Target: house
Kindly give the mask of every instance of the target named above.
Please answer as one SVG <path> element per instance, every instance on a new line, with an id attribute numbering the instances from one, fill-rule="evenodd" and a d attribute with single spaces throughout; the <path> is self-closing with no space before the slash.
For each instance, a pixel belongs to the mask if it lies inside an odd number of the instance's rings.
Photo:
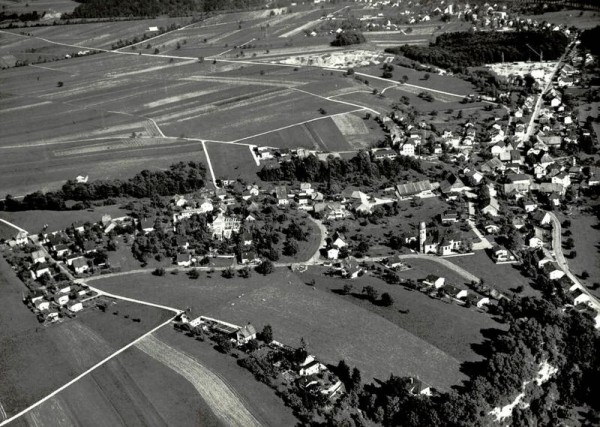
<path id="1" fill-rule="evenodd" d="M 44 250 L 38 250 L 31 253 L 31 257 L 33 265 L 34 264 L 40 263 L 45 263 L 46 259 Z"/>
<path id="2" fill-rule="evenodd" d="M 415 395 L 420 395 L 431 396 L 432 392 L 431 387 L 427 385 L 420 380 L 416 378 L 410 377 L 408 380 L 407 389 L 410 394 Z"/>
<path id="3" fill-rule="evenodd" d="M 495 263 L 508 262 L 515 260 L 514 255 L 506 248 L 496 244 L 491 248 L 491 256 Z"/>
<path id="4" fill-rule="evenodd" d="M 252 324 L 248 324 L 236 331 L 235 336 L 238 345 L 247 344 L 251 340 L 256 339 L 257 332 L 255 328 Z"/>
<path id="5" fill-rule="evenodd" d="M 452 199 L 456 199 L 457 195 L 458 194 L 472 189 L 465 185 L 461 179 L 452 174 L 449 177 L 440 184 L 440 190 L 447 198 Z"/>
<path id="6" fill-rule="evenodd" d="M 338 259 L 339 255 L 339 249 L 335 248 L 332 248 L 327 250 L 327 258 L 330 259 Z"/>
<path id="7" fill-rule="evenodd" d="M 47 274 L 51 275 L 50 265 L 46 263 L 40 263 L 42 264 L 38 264 L 33 268 L 32 273 L 34 279 L 38 279 L 39 278 L 45 274 Z"/>
<path id="8" fill-rule="evenodd" d="M 505 170 L 505 165 L 497 158 L 495 157 L 481 165 L 481 171 L 485 173 L 495 173 L 499 170 L 501 172 Z"/>
<path id="9" fill-rule="evenodd" d="M 185 206 L 188 202 L 185 198 L 184 196 L 179 195 L 175 195 L 172 200 L 172 202 L 175 206 L 180 207 L 181 207 Z"/>
<path id="10" fill-rule="evenodd" d="M 523 200 L 522 204 L 524 209 L 528 213 L 534 212 L 538 207 L 538 203 L 530 199 L 526 199 L 528 200 Z"/>
<path id="11" fill-rule="evenodd" d="M 490 197 L 482 204 L 481 211 L 484 215 L 498 216 L 500 208 L 499 204 L 496 198 L 492 197 Z"/>
<path id="12" fill-rule="evenodd" d="M 558 174 L 552 177 L 551 180 L 552 183 L 559 184 L 566 188 L 567 187 L 571 185 L 571 182 L 570 175 L 566 172 L 563 171 Z"/>
<path id="13" fill-rule="evenodd" d="M 83 244 L 82 248 L 84 253 L 87 254 L 97 252 L 97 248 L 95 242 L 94 242 L 87 240 L 88 241 L 84 241 Z"/>
<path id="14" fill-rule="evenodd" d="M 241 221 L 234 217 L 229 216 L 225 216 L 221 211 L 216 217 L 217 218 L 213 218 L 213 222 L 209 224 L 209 228 L 212 233 L 213 238 L 217 238 L 221 241 L 223 238 L 230 239 L 233 233 L 238 233 L 241 227 Z"/>
<path id="15" fill-rule="evenodd" d="M 15 240 L 16 245 L 23 245 L 27 243 L 28 238 L 28 234 L 26 231 L 22 230 L 20 230 L 15 236 L 14 240 Z"/>
<path id="16" fill-rule="evenodd" d="M 400 153 L 402 156 L 414 157 L 415 155 L 415 149 L 416 145 L 413 141 L 409 140 L 403 144 L 401 148 Z"/>
<path id="17" fill-rule="evenodd" d="M 175 263 L 179 266 L 185 267 L 189 267 L 191 264 L 191 257 L 189 253 L 184 253 L 182 254 L 177 254 L 176 258 L 175 259 Z"/>
<path id="18" fill-rule="evenodd" d="M 81 302 L 77 301 L 70 302 L 72 303 L 67 304 L 67 308 L 72 312 L 78 312 L 82 310 L 83 310 L 83 305 Z"/>
<path id="19" fill-rule="evenodd" d="M 397 152 L 391 149 L 378 149 L 376 150 L 372 150 L 372 155 L 375 160 L 392 159 L 396 158 L 399 154 Z"/>
<path id="20" fill-rule="evenodd" d="M 71 263 L 71 266 L 76 274 L 81 274 L 87 271 L 89 268 L 88 264 L 85 258 L 81 257 L 76 257 L 78 258 L 73 259 Z"/>
<path id="21" fill-rule="evenodd" d="M 545 211 L 535 211 L 531 216 L 532 220 L 536 223 L 543 226 L 543 225 L 547 225 L 551 223 L 552 219 L 551 214 Z"/>
<path id="22" fill-rule="evenodd" d="M 308 376 L 317 374 L 328 369 L 325 366 L 316 360 L 313 356 L 309 355 L 301 365 L 300 363 L 298 372 L 300 376 Z"/>
<path id="23" fill-rule="evenodd" d="M 58 311 L 54 309 L 50 309 L 48 310 L 43 312 L 46 321 L 55 321 L 59 319 L 60 315 Z"/>
<path id="24" fill-rule="evenodd" d="M 62 257 L 67 255 L 70 254 L 71 251 L 70 250 L 69 245 L 65 244 L 58 244 L 60 245 L 56 245 L 54 250 L 57 257 Z"/>
<path id="25" fill-rule="evenodd" d="M 34 305 L 37 310 L 48 310 L 50 306 L 50 302 L 42 298 L 34 302 Z"/>
<path id="26" fill-rule="evenodd" d="M 432 275 L 428 275 L 424 280 L 423 278 L 423 284 L 434 287 L 434 288 L 438 289 L 444 286 L 445 282 L 445 278 L 441 277 L 431 274 Z"/>
<path id="27" fill-rule="evenodd" d="M 556 207 L 560 206 L 561 202 L 561 198 L 559 194 L 557 193 L 552 193 L 548 198 L 549 202 L 554 206 Z"/>
<path id="28" fill-rule="evenodd" d="M 394 255 L 386 260 L 384 265 L 389 268 L 393 269 L 397 268 L 402 267 L 405 265 L 401 258 L 397 255 Z"/>
<path id="29" fill-rule="evenodd" d="M 457 299 L 459 299 L 467 297 L 468 293 L 468 291 L 463 289 L 458 288 L 452 285 L 445 285 L 443 288 L 444 292 L 452 298 Z"/>
<path id="30" fill-rule="evenodd" d="M 251 233 L 247 230 L 245 230 L 242 234 L 240 238 L 240 241 L 243 246 L 251 246 L 253 242 L 253 238 L 252 233 Z"/>
<path id="31" fill-rule="evenodd" d="M 575 288 L 571 293 L 571 295 L 573 299 L 573 305 L 578 306 L 576 305 L 583 304 L 588 304 L 592 301 L 591 300 L 590 296 L 584 292 L 581 288 Z"/>
<path id="32" fill-rule="evenodd" d="M 539 248 L 543 247 L 545 239 L 544 240 L 544 235 L 543 230 L 538 227 L 534 227 L 534 235 L 530 238 L 528 242 L 528 246 L 531 248 Z"/>
<path id="33" fill-rule="evenodd" d="M 347 245 L 345 241 L 346 239 L 344 235 L 338 232 L 335 232 L 333 236 L 332 246 L 337 248 L 339 249 Z"/>
<path id="34" fill-rule="evenodd" d="M 485 224 L 484 230 L 485 228 L 486 233 L 491 234 L 497 233 L 500 231 L 500 227 L 497 225 L 493 223 L 491 223 L 486 225 Z"/>
<path id="35" fill-rule="evenodd" d="M 459 218 L 458 213 L 457 211 L 453 210 L 447 210 L 449 211 L 445 211 L 441 216 L 441 219 L 442 223 L 453 223 L 457 222 Z"/>
<path id="36" fill-rule="evenodd" d="M 283 185 L 284 186 L 276 186 L 275 189 L 275 196 L 277 199 L 278 205 L 283 206 L 287 206 L 289 203 L 287 186 Z"/>
<path id="37" fill-rule="evenodd" d="M 247 251 L 241 251 L 240 256 L 240 263 L 243 264 L 257 264 L 261 261 L 254 251 L 249 250 Z"/>
<path id="38" fill-rule="evenodd" d="M 55 294 L 53 298 L 54 302 L 59 305 L 62 306 L 66 305 L 69 301 L 69 296 L 66 294 Z"/>
<path id="39" fill-rule="evenodd" d="M 547 275 L 550 280 L 557 280 L 562 278 L 565 274 L 566 273 L 562 270 L 561 270 L 557 263 L 553 262 L 549 262 L 545 264 L 544 264 L 543 268 Z"/>
<path id="40" fill-rule="evenodd" d="M 343 276 L 347 278 L 352 279 L 356 278 L 362 275 L 363 269 L 354 258 L 349 257 L 345 261 L 342 270 Z"/>

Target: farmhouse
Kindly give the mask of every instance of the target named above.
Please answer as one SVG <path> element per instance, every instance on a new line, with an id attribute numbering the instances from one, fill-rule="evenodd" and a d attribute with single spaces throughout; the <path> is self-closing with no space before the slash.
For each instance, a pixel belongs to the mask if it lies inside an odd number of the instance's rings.
<path id="1" fill-rule="evenodd" d="M 182 254 L 177 254 L 175 261 L 175 263 L 179 266 L 185 267 L 189 267 L 191 264 L 191 258 L 190 254 L 186 253 Z"/>
<path id="2" fill-rule="evenodd" d="M 309 355 L 299 366 L 298 372 L 300 376 L 306 376 L 318 374 L 323 371 L 328 370 L 325 366 L 316 360 L 313 356 Z"/>
<path id="3" fill-rule="evenodd" d="M 235 336 L 238 345 L 242 345 L 247 343 L 251 340 L 256 338 L 257 333 L 255 328 L 252 324 L 248 324 L 236 331 Z"/>
<path id="4" fill-rule="evenodd" d="M 444 286 L 445 282 L 445 278 L 444 277 L 440 277 L 436 275 L 429 275 L 424 279 L 423 280 L 423 284 L 434 287 L 434 288 L 438 289 Z"/>
<path id="5" fill-rule="evenodd" d="M 278 205 L 283 206 L 287 206 L 289 203 L 287 186 L 283 185 L 285 186 L 276 186 L 275 189 L 275 196 L 277 199 Z"/>
<path id="6" fill-rule="evenodd" d="M 45 254 L 43 250 L 38 250 L 31 253 L 32 264 L 33 263 L 35 264 L 40 263 L 45 263 L 46 259 Z"/>
<path id="7" fill-rule="evenodd" d="M 433 187 L 429 180 L 424 180 L 411 183 L 401 184 L 396 185 L 396 194 L 399 199 L 404 199 L 412 197 L 417 197 L 422 198 L 429 197 L 433 197 L 434 195 L 432 191 Z"/>

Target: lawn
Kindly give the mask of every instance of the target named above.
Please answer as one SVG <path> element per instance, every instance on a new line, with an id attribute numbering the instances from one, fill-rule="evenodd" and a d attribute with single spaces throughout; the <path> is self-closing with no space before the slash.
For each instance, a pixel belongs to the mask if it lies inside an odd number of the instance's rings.
<path id="1" fill-rule="evenodd" d="M 194 315 L 206 315 L 241 324 L 251 321 L 260 329 L 265 324 L 272 324 L 277 340 L 296 346 L 302 336 L 308 341 L 310 350 L 327 363 L 336 363 L 343 358 L 350 364 L 360 367 L 364 379 L 385 378 L 392 372 L 399 375 L 416 375 L 431 384 L 445 389 L 465 379 L 459 370 L 460 362 L 429 343 L 366 309 L 357 306 L 327 291 L 307 286 L 303 280 L 286 269 L 278 269 L 274 274 L 264 277 L 254 273 L 250 279 L 223 279 L 218 272 L 209 276 L 203 272 L 198 280 L 192 280 L 183 274 L 166 276 L 158 278 L 149 274 L 139 274 L 102 279 L 94 282 L 95 286 L 110 292 L 175 306 L 190 307 Z"/>
<path id="2" fill-rule="evenodd" d="M 3 222 L 0 222 L 0 240 L 9 240 L 15 238 L 16 234 L 20 231 L 15 228 Z M 0 218 L 5 219 L 4 216 L 0 214 Z"/>
<path id="3" fill-rule="evenodd" d="M 347 151 L 352 149 L 336 125 L 330 117 L 326 119 L 310 122 L 305 125 L 310 134 L 320 147 L 322 151 Z"/>

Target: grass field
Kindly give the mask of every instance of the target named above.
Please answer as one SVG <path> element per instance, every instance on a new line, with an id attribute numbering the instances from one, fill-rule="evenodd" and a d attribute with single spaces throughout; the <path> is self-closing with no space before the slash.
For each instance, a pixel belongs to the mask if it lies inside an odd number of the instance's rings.
<path id="1" fill-rule="evenodd" d="M 72 12 L 78 4 L 77 2 L 70 0 L 0 0 L 0 6 L 6 6 L 6 11 L 20 13 L 30 12 L 35 9 L 39 12 L 45 11 L 66 12 Z"/>
<path id="2" fill-rule="evenodd" d="M 280 269 L 275 273 L 265 277 L 255 274 L 249 279 L 225 279 L 215 272 L 209 281 L 203 272 L 198 280 L 192 280 L 183 275 L 158 278 L 149 274 L 139 274 L 103 279 L 94 282 L 96 286 L 107 291 L 160 303 L 190 306 L 194 315 L 207 315 L 240 324 L 250 321 L 259 328 L 268 323 L 273 326 L 276 339 L 295 346 L 302 336 L 306 339 L 311 351 L 328 363 L 335 363 L 343 357 L 349 364 L 360 367 L 365 379 L 388 377 L 391 372 L 400 375 L 416 375 L 431 384 L 441 388 L 447 388 L 465 379 L 459 371 L 460 362 L 429 343 L 372 312 L 342 299 L 327 290 L 313 289 L 305 284 L 303 280 L 287 270 Z"/>
<path id="3" fill-rule="evenodd" d="M 350 295 L 345 296 L 339 295 L 344 300 L 374 313 L 432 344 L 449 355 L 462 362 L 479 360 L 483 358 L 473 350 L 474 345 L 482 343 L 484 338 L 480 331 L 485 329 L 502 327 L 487 315 L 474 309 L 467 309 L 456 304 L 449 304 L 429 297 L 421 292 L 408 290 L 402 286 L 389 285 L 379 279 L 369 276 L 364 276 L 358 281 L 348 281 L 322 275 L 323 270 L 319 268 L 312 268 L 307 272 L 299 275 L 304 281 L 308 282 L 314 279 L 317 288 L 332 292 L 339 291 L 346 284 L 354 285 L 352 293 L 360 294 L 363 286 L 371 285 L 381 294 L 385 292 L 389 293 L 396 303 L 391 307 L 381 307 L 361 298 Z M 447 283 L 459 284 L 463 281 L 459 276 L 439 264 L 422 260 L 407 260 L 412 269 L 398 274 L 403 278 L 422 279 L 429 274 L 435 274 L 446 278 Z"/>
<path id="4" fill-rule="evenodd" d="M 249 147 L 245 145 L 234 145 L 208 142 L 206 145 L 216 179 L 242 179 L 250 184 L 260 180 L 256 174 L 261 169 L 255 162 Z"/>
<path id="5" fill-rule="evenodd" d="M 571 231 L 573 240 L 575 245 L 574 249 L 577 253 L 576 257 L 567 259 L 570 270 L 586 285 L 590 286 L 594 283 L 600 283 L 600 248 L 599 244 L 600 240 L 600 230 L 598 226 L 598 221 L 595 217 L 588 213 L 577 212 L 567 217 L 563 215 L 557 215 L 560 221 L 567 219 L 571 220 L 571 225 L 568 229 Z M 600 288 L 596 289 L 589 289 L 593 294 L 600 298 Z M 580 276 L 583 271 L 587 271 L 590 277 L 584 280 Z M 563 250 L 563 252 L 567 254 L 571 251 Z M 564 242 L 568 237 L 563 237 Z M 563 227 L 563 231 L 567 229 Z"/>
<path id="6" fill-rule="evenodd" d="M 9 240 L 15 237 L 18 232 L 19 231 L 15 228 L 3 222 L 0 222 L 0 240 Z"/>
<path id="7" fill-rule="evenodd" d="M 126 215 L 127 211 L 123 210 L 117 205 L 107 206 L 97 207 L 92 210 L 70 211 L 43 211 L 45 210 L 30 211 L 10 212 L 4 211 L 0 212 L 0 218 L 8 221 L 26 230 L 31 234 L 37 234 L 42 231 L 45 224 L 49 225 L 46 231 L 50 232 L 59 230 L 63 230 L 72 224 L 78 221 L 95 223 L 100 221 L 103 215 L 107 214 L 115 218 Z"/>
<path id="8" fill-rule="evenodd" d="M 473 274 L 481 278 L 486 285 L 494 288 L 510 297 L 514 291 L 510 289 L 514 289 L 521 285 L 524 287 L 524 291 L 519 295 L 526 296 L 540 296 L 540 293 L 531 287 L 527 278 L 521 275 L 514 264 L 496 265 L 484 251 L 477 251 L 471 256 L 455 257 L 451 259 L 452 262 L 464 268 Z"/>

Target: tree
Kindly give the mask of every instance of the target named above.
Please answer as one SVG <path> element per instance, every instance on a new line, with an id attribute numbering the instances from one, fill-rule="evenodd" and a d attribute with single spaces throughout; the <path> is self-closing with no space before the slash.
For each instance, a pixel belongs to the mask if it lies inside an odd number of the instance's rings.
<path id="1" fill-rule="evenodd" d="M 165 274 L 165 269 L 161 267 L 157 267 L 152 273 L 153 275 L 158 276 L 164 276 Z"/>
<path id="2" fill-rule="evenodd" d="M 289 240 L 289 239 L 284 242 L 283 254 L 287 256 L 293 256 L 297 254 L 298 250 L 298 243 L 294 240 Z"/>
<path id="3" fill-rule="evenodd" d="M 263 328 L 260 334 L 260 339 L 267 344 L 270 344 L 273 340 L 273 334 L 272 327 L 268 324 L 266 324 Z"/>
<path id="4" fill-rule="evenodd" d="M 228 354 L 232 351 L 233 347 L 233 345 L 230 338 L 224 335 L 220 335 L 222 336 L 217 337 L 216 342 L 217 342 L 218 350 L 226 354 Z"/>
<path id="5" fill-rule="evenodd" d="M 403 83 L 403 84 L 407 82 L 409 79 L 410 78 L 406 75 L 403 75 L 401 79 L 401 83 Z"/>
<path id="6" fill-rule="evenodd" d="M 430 75 L 429 73 L 425 73 L 423 77 L 423 81 L 424 80 L 426 81 L 430 79 Z"/>
<path id="7" fill-rule="evenodd" d="M 61 81 L 60 81 L 58 82 L 57 83 L 57 87 L 63 87 L 64 85 L 65 84 Z"/>
<path id="8" fill-rule="evenodd" d="M 251 270 L 247 267 L 241 268 L 243 269 L 238 270 L 238 273 L 239 277 L 245 278 L 249 278 L 251 275 Z"/>
<path id="9" fill-rule="evenodd" d="M 372 302 L 376 301 L 378 297 L 378 291 L 374 288 L 372 286 L 368 285 L 368 286 L 363 287 L 362 292 L 364 294 L 366 294 L 367 298 L 368 299 Z"/>
<path id="10" fill-rule="evenodd" d="M 198 279 L 199 277 L 199 273 L 197 269 L 195 268 L 194 268 L 189 271 L 188 275 L 190 279 Z"/>
<path id="11" fill-rule="evenodd" d="M 337 34 L 335 40 L 331 42 L 331 46 L 346 46 L 356 44 L 364 43 L 366 40 L 364 36 L 361 32 L 354 30 L 346 30 L 348 31 L 343 31 Z"/>
<path id="12" fill-rule="evenodd" d="M 274 266 L 271 260 L 266 259 L 260 263 L 256 268 L 256 271 L 261 274 L 266 275 L 271 274 L 274 270 Z"/>
<path id="13" fill-rule="evenodd" d="M 386 292 L 381 295 L 381 299 L 380 302 L 382 306 L 387 307 L 393 305 L 394 301 L 390 294 Z"/>
<path id="14" fill-rule="evenodd" d="M 222 271 L 222 277 L 229 279 L 234 277 L 235 275 L 235 270 L 233 267 L 229 267 Z"/>
<path id="15" fill-rule="evenodd" d="M 347 295 L 352 291 L 353 287 L 353 285 L 348 283 L 344 285 L 342 289 L 342 293 L 343 295 Z"/>
<path id="16" fill-rule="evenodd" d="M 588 270 L 584 270 L 581 275 L 581 278 L 585 280 L 589 278 L 590 276 L 588 272 L 586 271 Z"/>

